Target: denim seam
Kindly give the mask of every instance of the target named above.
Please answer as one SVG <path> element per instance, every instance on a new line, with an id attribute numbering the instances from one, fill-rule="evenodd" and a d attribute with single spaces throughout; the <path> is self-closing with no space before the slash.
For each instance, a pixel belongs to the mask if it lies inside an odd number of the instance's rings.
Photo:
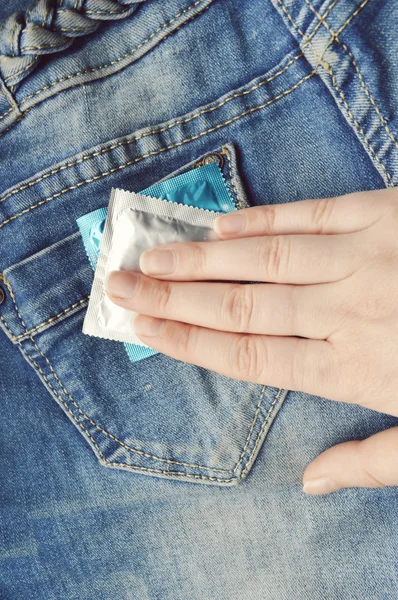
<path id="1" fill-rule="evenodd" d="M 83 413 L 77 404 L 61 383 L 52 366 L 45 355 L 40 351 L 32 337 L 31 339 L 36 348 L 46 361 L 61 388 L 68 397 L 72 399 L 73 403 L 78 409 L 82 416 L 91 423 L 98 429 L 110 437 L 120 445 L 133 452 L 147 457 L 153 459 L 172 464 L 197 468 L 218 472 L 222 472 L 231 473 L 232 471 L 211 468 L 201 465 L 186 463 L 158 457 L 130 447 L 114 436 L 99 426 Z M 86 432 L 97 448 L 106 466 L 108 463 L 105 456 L 88 430 L 71 409 L 69 405 L 54 388 L 41 368 L 29 353 L 21 347 L 22 352 L 30 358 L 35 368 L 39 371 L 50 388 L 67 409 L 74 419 L 77 424 Z M 169 471 L 165 473 L 171 473 Z"/>
<path id="2" fill-rule="evenodd" d="M 122 13 L 129 11 L 127 10 L 131 10 L 131 5 L 127 5 L 124 9 L 120 11 L 118 10 L 102 11 L 88 10 L 84 11 L 85 14 L 99 14 L 103 15 L 116 14 L 124 14 Z"/>
<path id="3" fill-rule="evenodd" d="M 29 51 L 41 49 L 54 48 L 64 47 L 65 45 L 69 40 L 65 41 L 61 42 L 63 43 L 51 44 L 50 44 L 35 46 L 28 46 L 24 47 L 25 52 L 26 51 Z"/>
<path id="4" fill-rule="evenodd" d="M 123 466 L 131 470 L 146 471 L 156 473 L 161 473 L 169 477 L 180 476 L 191 478 L 217 481 L 224 484 L 233 481 L 237 477 L 232 477 L 228 479 L 222 479 L 215 477 L 204 475 L 197 475 L 175 471 L 167 471 L 159 469 L 155 469 L 136 465 L 131 465 L 124 463 L 108 462 L 104 454 L 95 440 L 87 429 L 71 410 L 67 403 L 54 388 L 37 362 L 21 347 L 22 352 L 30 359 L 30 361 L 41 374 L 47 384 L 52 391 L 69 412 L 79 427 L 86 433 L 98 452 L 102 461 L 105 466 L 114 466 L 119 467 Z M 167 459 L 160 459 L 157 457 L 152 457 L 154 458 L 175 464 L 179 464 L 189 466 L 193 466 L 186 463 L 180 463 L 176 461 L 172 461 Z M 198 465 L 193 465 L 200 468 L 214 471 L 218 470 Z M 152 456 L 139 451 L 135 451 L 146 456 Z M 43 355 L 46 360 L 48 359 Z M 40 350 L 38 351 L 42 354 Z"/>
<path id="5" fill-rule="evenodd" d="M 83 304 L 89 300 L 90 295 L 88 295 L 81 299 L 52 317 L 32 328 L 16 336 L 11 333 L 11 341 L 16 342 L 24 338 L 34 332 L 36 332 L 44 327 L 49 324 L 55 321 L 60 317 L 66 314 L 78 306 Z M 229 173 L 231 181 L 237 200 L 238 205 L 243 203 L 238 192 L 233 182 L 233 177 L 231 163 L 231 159 L 229 151 L 227 147 L 223 145 L 222 148 L 226 156 L 228 165 Z"/>
<path id="6" fill-rule="evenodd" d="M 168 131 L 178 125 L 185 124 L 197 118 L 202 115 L 216 110 L 220 108 L 230 101 L 241 96 L 248 95 L 285 72 L 295 61 L 304 56 L 302 52 L 294 57 L 287 63 L 283 69 L 249 89 L 239 92 L 227 97 L 224 101 L 210 108 L 201 110 L 190 117 L 175 121 L 166 127 L 158 129 L 153 129 L 142 134 L 132 139 L 117 143 L 93 153 L 86 155 L 75 161 L 62 165 L 38 178 L 13 190 L 0 199 L 0 203 L 5 201 L 11 196 L 30 187 L 55 174 L 63 170 L 70 168 L 87 160 L 111 151 L 122 146 L 133 144 L 143 138 Z"/>
<path id="7" fill-rule="evenodd" d="M 98 70 L 101 70 L 119 62 L 128 56 L 134 53 L 149 41 L 160 31 L 168 26 L 182 15 L 203 2 L 205 0 L 198 0 L 178 13 L 171 19 L 160 26 L 154 31 L 144 40 L 130 51 L 108 63 L 95 67 L 74 73 L 56 80 L 48 84 L 22 100 L 20 104 L 21 106 L 29 99 L 37 95 L 43 91 L 57 84 L 79 75 L 83 75 L 86 73 L 94 72 Z M 189 18 L 184 24 L 189 22 Z"/>
<path id="8" fill-rule="evenodd" d="M 15 46 L 14 39 L 14 35 L 15 29 L 18 23 L 17 19 L 16 18 L 10 35 L 10 45 L 12 56 L 13 57 L 15 57 L 15 52 L 14 50 Z"/>
<path id="9" fill-rule="evenodd" d="M 280 388 L 272 403 L 260 430 L 257 436 L 255 444 L 250 457 L 246 464 L 246 465 L 242 472 L 241 477 L 244 478 L 251 466 L 251 459 L 255 454 L 258 445 L 259 445 L 262 434 L 267 423 L 268 423 L 274 408 L 281 394 L 284 390 Z"/>
<path id="10" fill-rule="evenodd" d="M 353 114 L 351 110 L 344 94 L 338 86 L 333 70 L 329 63 L 325 68 L 331 77 L 333 86 L 339 94 L 342 101 L 346 109 L 348 114 L 351 118 L 357 129 L 362 136 L 363 140 L 371 152 L 386 174 L 387 178 L 389 181 L 391 187 L 395 187 L 391 175 L 384 164 L 379 157 L 374 149 L 371 145 L 366 136 L 360 124 L 356 119 Z"/>
<path id="11" fill-rule="evenodd" d="M 4 82 L 7 82 L 12 79 L 25 72 L 30 69 L 33 65 L 39 58 L 40 57 L 35 57 L 32 63 L 31 63 L 26 67 L 20 70 L 4 79 Z"/>
<path id="12" fill-rule="evenodd" d="M 252 435 L 253 430 L 258 418 L 259 412 L 260 414 L 261 407 L 267 386 L 264 384 L 256 410 L 244 447 L 241 453 L 239 460 L 233 469 L 233 473 L 235 473 L 239 467 L 243 460 Z M 269 409 L 273 411 L 274 402 Z M 266 417 L 268 417 L 268 413 Z"/>
<path id="13" fill-rule="evenodd" d="M 311 43 L 311 40 L 314 36 L 335 5 L 336 5 L 339 0 L 333 0 L 315 27 L 312 33 L 308 36 L 304 33 L 301 30 L 295 23 L 292 17 L 288 11 L 282 0 L 277 0 L 283 11 L 292 24 L 295 28 L 306 41 L 302 48 L 303 49 L 309 45 L 312 49 L 315 56 L 317 56 L 315 51 Z"/>
<path id="14" fill-rule="evenodd" d="M 231 160 L 230 154 L 228 149 L 227 147 L 223 145 L 222 148 L 225 153 L 227 157 L 228 167 L 231 184 L 233 188 L 238 204 L 238 206 L 243 204 L 234 182 L 234 178 L 232 173 Z"/>
<path id="15" fill-rule="evenodd" d="M 172 464 L 177 464 L 190 467 L 203 469 L 215 472 L 224 472 L 232 474 L 235 473 L 242 461 L 247 448 L 255 425 L 258 417 L 267 386 L 263 386 L 258 405 L 247 437 L 246 442 L 239 459 L 233 470 L 219 469 L 196 464 L 186 463 L 153 455 L 129 446 L 104 429 L 86 415 L 70 394 L 62 383 L 46 355 L 40 349 L 32 336 L 28 336 L 39 354 L 44 358 L 57 382 L 64 394 L 71 400 L 73 404 L 84 418 L 89 421 L 92 425 L 122 446 L 128 450 L 147 457 Z M 27 327 L 21 315 L 10 283 L 4 275 L 1 275 L 1 279 L 5 284 L 8 289 L 17 314 L 27 333 Z M 26 352 L 29 357 L 34 363 L 47 382 L 49 386 L 62 401 L 76 420 L 76 416 L 70 408 L 54 389 L 42 370 L 30 355 Z M 4 318 L 0 315 L 0 317 L 6 328 L 10 333 L 10 330 Z M 76 421 L 86 430 L 81 421 Z M 22 352 L 23 350 L 21 344 L 19 344 Z M 91 435 L 87 432 L 91 439 Z"/>
<path id="16" fill-rule="evenodd" d="M 261 434 L 264 429 L 265 425 L 268 423 L 280 394 L 284 390 L 279 389 L 277 394 L 266 416 L 261 429 Z M 247 472 L 251 466 L 251 461 L 253 457 L 260 439 L 260 433 L 257 438 L 256 443 L 248 459 L 245 469 L 244 470 L 245 474 L 243 477 L 243 471 L 240 476 L 240 480 L 246 477 Z M 219 481 L 221 483 L 227 483 L 232 482 L 234 478 L 223 480 L 206 476 L 201 476 L 191 475 L 180 473 L 173 472 L 173 474 L 190 476 L 188 477 L 202 478 Z M 124 466 L 129 468 L 131 466 L 123 463 L 113 463 L 105 463 L 109 466 L 118 466 L 116 467 Z M 134 467 L 140 469 L 140 467 Z M 148 469 L 144 468 L 146 470 L 152 470 Z M 169 472 L 164 472 L 167 474 Z"/>
<path id="17" fill-rule="evenodd" d="M 398 144 L 397 140 L 391 131 L 387 124 L 386 120 L 383 116 L 366 84 L 357 64 L 353 55 L 345 43 L 343 42 L 336 36 L 336 40 L 341 43 L 344 48 L 350 57 L 352 61 L 352 63 L 358 74 L 358 76 L 361 82 L 361 86 L 368 97 L 376 112 L 382 125 L 383 125 L 388 136 L 398 149 Z"/>
<path id="18" fill-rule="evenodd" d="M 67 32 L 70 31 L 89 31 L 87 27 L 71 27 L 67 28 L 63 27 L 65 28 L 60 28 L 59 31 Z M 95 27 L 94 27 L 91 29 L 95 29 Z"/>
<path id="19" fill-rule="evenodd" d="M 0 133 L 0 137 L 2 137 L 4 135 L 12 128 L 18 123 L 25 118 L 25 116 L 29 113 L 31 109 L 29 109 L 23 113 L 22 112 L 20 116 L 18 116 L 14 122 Z"/>
<path id="20" fill-rule="evenodd" d="M 21 338 L 25 338 L 25 336 L 30 336 L 31 333 L 35 332 L 43 327 L 48 324 L 58 319 L 58 318 L 72 310 L 78 306 L 83 304 L 89 300 L 90 296 L 88 295 L 77 302 L 73 304 L 56 315 L 48 319 L 47 320 L 17 336 L 13 336 L 10 340 L 14 342 L 16 341 L 18 342 Z"/>
<path id="21" fill-rule="evenodd" d="M 329 25 L 310 2 L 310 0 L 305 0 L 311 11 L 321 20 L 323 25 L 336 41 L 340 43 L 346 51 L 349 56 L 361 82 L 361 87 L 363 88 L 364 92 L 373 106 L 387 134 L 398 149 L 398 142 L 388 126 L 386 119 L 383 116 L 374 98 L 366 85 L 362 74 L 352 53 L 347 46 L 330 27 Z"/>
<path id="22" fill-rule="evenodd" d="M 391 175 L 388 171 L 386 167 L 368 140 L 361 126 L 354 116 L 342 90 L 338 87 L 336 79 L 332 68 L 329 64 L 322 60 L 322 57 L 318 57 L 315 52 L 314 53 L 318 60 L 329 74 L 331 77 L 332 85 L 338 93 L 349 115 L 357 130 L 361 135 L 364 142 L 371 152 L 385 173 L 391 187 L 395 187 Z M 354 11 L 335 35 L 337 36 L 360 11 L 368 2 L 370 0 L 364 0 L 360 6 Z M 296 24 L 288 11 L 284 5 L 282 0 L 278 0 L 292 24 L 302 37 L 307 38 L 307 37 Z M 324 50 L 322 56 L 323 56 L 327 49 L 335 39 L 333 35 L 332 35 L 327 46 Z"/>
<path id="23" fill-rule="evenodd" d="M 159 457 L 131 447 L 126 444 L 104 429 L 94 421 L 82 410 L 62 383 L 46 355 L 40 349 L 32 336 L 28 336 L 39 354 L 45 359 L 58 384 L 65 395 L 70 399 L 81 415 L 95 427 L 115 441 L 120 445 L 131 451 L 150 458 L 173 464 L 179 464 L 184 466 L 200 468 L 212 471 L 231 473 L 234 471 L 230 470 L 212 468 L 201 465 L 187 463 Z M 19 311 L 11 285 L 3 275 L 2 279 L 8 289 L 14 304 L 18 316 L 22 324 L 26 328 L 26 326 Z M 40 367 L 26 351 L 26 353 L 31 359 L 37 368 L 43 376 L 52 390 L 58 395 Z M 0 314 L 0 318 L 10 334 L 12 332 L 4 319 Z M 70 409 L 69 405 L 62 400 L 62 401 L 76 420 L 76 417 Z M 23 352 L 22 346 L 19 342 L 19 346 Z M 24 336 L 29 332 L 27 330 Z"/>
<path id="24" fill-rule="evenodd" d="M 10 108 L 4 113 L 0 116 L 0 120 L 1 120 L 7 116 L 14 108 L 15 107 L 12 107 Z"/>
<path id="25" fill-rule="evenodd" d="M 17 218 L 31 211 L 39 206 L 48 202 L 62 195 L 67 192 L 78 188 L 87 183 L 90 183 L 101 178 L 137 163 L 146 158 L 157 155 L 166 151 L 180 146 L 218 130 L 232 123 L 245 116 L 267 107 L 278 100 L 287 95 L 299 87 L 305 81 L 316 75 L 316 69 L 300 80 L 290 88 L 263 104 L 252 108 L 228 120 L 198 134 L 174 144 L 161 148 L 158 150 L 150 152 L 95 176 L 63 189 L 49 197 L 41 200 L 37 203 L 12 216 L 0 223 L 0 228 Z"/>
<path id="26" fill-rule="evenodd" d="M 370 0 L 363 0 L 363 1 L 359 7 L 351 14 L 342 26 L 336 33 L 337 37 L 347 26 L 351 21 L 365 6 L 369 1 Z"/>

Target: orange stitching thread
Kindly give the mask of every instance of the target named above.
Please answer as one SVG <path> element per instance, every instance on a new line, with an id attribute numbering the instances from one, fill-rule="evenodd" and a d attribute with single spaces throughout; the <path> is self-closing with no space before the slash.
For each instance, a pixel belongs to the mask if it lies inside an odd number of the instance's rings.
<path id="1" fill-rule="evenodd" d="M 99 14 L 103 15 L 114 14 L 122 14 L 125 12 L 126 12 L 131 9 L 131 4 L 130 6 L 126 6 L 123 10 L 100 11 L 88 10 L 85 11 L 85 14 Z"/>
<path id="2" fill-rule="evenodd" d="M 30 51 L 34 50 L 52 48 L 56 48 L 65 46 L 65 43 L 69 42 L 71 40 L 66 40 L 60 44 L 59 43 L 55 44 L 51 44 L 35 46 L 28 46 L 24 47 L 25 52 L 26 51 Z M 22 104 L 23 103 L 19 104 L 22 105 Z"/>
<path id="3" fill-rule="evenodd" d="M 49 6 L 48 6 L 47 10 L 44 15 L 43 18 L 42 22 L 42 26 L 44 29 L 48 15 L 51 9 L 51 5 Z"/>
<path id="4" fill-rule="evenodd" d="M 12 107 L 9 109 L 4 113 L 0 116 L 0 120 L 1 120 L 8 114 L 13 110 L 13 107 Z"/>
<path id="5" fill-rule="evenodd" d="M 201 465 L 186 463 L 162 458 L 131 447 L 126 444 L 101 427 L 86 414 L 82 410 L 62 383 L 46 355 L 42 352 L 33 338 L 32 335 L 29 335 L 31 341 L 37 351 L 45 360 L 64 394 L 69 397 L 71 401 L 83 417 L 91 423 L 95 427 L 127 449 L 138 454 L 161 461 L 174 464 L 180 464 L 180 465 L 200 468 L 212 471 L 217 471 L 231 473 L 232 471 L 221 469 L 212 468 Z M 4 275 L 1 275 L 0 278 L 4 283 L 9 291 L 11 297 L 16 311 L 19 318 L 26 331 L 24 335 L 27 333 L 27 327 L 21 315 L 10 283 Z M 3 318 L 2 319 L 3 323 L 5 324 L 8 331 L 11 331 Z M 39 366 L 35 363 L 39 370 L 44 375 Z"/>
<path id="6" fill-rule="evenodd" d="M 267 386 L 264 384 L 261 394 L 251 426 L 249 430 L 245 445 L 241 453 L 239 460 L 233 470 L 234 474 L 238 468 L 243 460 L 245 454 L 255 425 L 259 414 Z"/>
<path id="7" fill-rule="evenodd" d="M 351 118 L 357 129 L 361 134 L 364 142 L 372 153 L 377 161 L 385 172 L 392 188 L 394 185 L 391 175 L 387 170 L 368 140 L 362 128 L 354 116 L 342 91 L 338 86 L 332 69 L 328 63 L 322 62 L 322 65 L 332 78 L 332 83 L 334 87 L 339 94 L 349 115 Z M 335 35 L 337 36 L 344 28 L 367 3 L 370 0 L 364 0 L 354 13 L 350 16 L 342 27 Z M 296 25 L 285 7 L 284 10 L 292 23 L 299 32 L 306 37 Z M 323 55 L 334 39 L 333 35 L 323 53 Z M 282 0 L 277 0 L 283 7 Z"/>
<path id="8" fill-rule="evenodd" d="M 76 415 L 72 412 L 67 404 L 58 393 L 54 388 L 48 379 L 43 371 L 34 359 L 30 356 L 28 352 L 21 347 L 20 348 L 22 353 L 27 356 L 29 361 L 40 373 L 44 379 L 50 389 L 54 394 L 66 408 L 69 413 L 77 424 L 88 436 L 91 440 L 93 444 L 97 449 L 100 456 L 104 464 L 106 464 L 106 460 L 104 455 L 95 441 L 88 430 L 84 426 L 82 422 L 77 419 Z"/>
<path id="9" fill-rule="evenodd" d="M 0 315 L 0 319 L 3 323 L 8 332 L 12 337 L 13 335 L 13 333 L 7 324 L 5 320 L 2 316 L 3 315 Z"/>
<path id="10" fill-rule="evenodd" d="M 320 18 L 319 23 L 318 23 L 309 37 L 310 41 L 312 38 L 318 30 L 321 24 L 326 23 L 326 19 L 335 5 L 336 5 L 339 0 L 333 0 L 323 15 L 320 16 Z"/>
<path id="11" fill-rule="evenodd" d="M 35 57 L 34 61 L 27 67 L 11 75 L 4 79 L 4 82 L 6 82 L 12 79 L 30 69 L 38 59 L 38 57 Z"/>
<path id="12" fill-rule="evenodd" d="M 31 335 L 30 339 L 38 352 L 45 360 L 63 392 L 69 397 L 73 404 L 78 410 L 80 414 L 98 429 L 124 447 L 129 450 L 147 457 L 173 464 L 179 464 L 183 466 L 195 467 L 217 472 L 235 473 L 242 460 L 248 445 L 260 408 L 265 392 L 266 386 L 263 387 L 258 406 L 251 425 L 244 449 L 238 462 L 233 471 L 222 469 L 217 469 L 195 464 L 180 462 L 155 456 L 133 448 L 129 446 L 102 428 L 85 414 L 66 389 L 59 378 L 46 355 L 39 348 Z M 80 427 L 84 429 L 96 446 L 102 456 L 104 456 L 88 431 L 76 417 L 67 404 L 59 395 L 53 387 L 42 370 L 34 359 L 26 352 L 24 352 L 22 346 L 20 345 L 21 350 L 31 359 L 57 397 L 61 400 Z M 0 279 L 4 282 L 8 289 L 18 316 L 23 326 L 27 329 L 18 308 L 14 294 L 11 285 L 2 273 Z M 187 476 L 211 479 L 223 482 L 227 480 L 222 480 L 205 476 L 194 476 L 180 473 Z M 122 463 L 105 463 L 109 465 L 123 465 L 131 468 L 131 465 L 125 465 Z M 274 405 L 278 396 L 270 407 L 267 417 L 271 414 L 271 409 Z M 2 316 L 0 314 L 1 319 L 10 333 L 10 330 Z M 139 469 L 150 470 L 143 467 L 135 467 Z M 164 472 L 159 470 L 152 470 L 155 472 Z M 253 456 L 254 449 L 249 459 Z M 232 478 L 227 481 L 232 481 Z"/>
<path id="13" fill-rule="evenodd" d="M 198 468 L 210 471 L 232 473 L 232 471 L 222 469 L 212 468 L 206 466 L 167 459 L 153 455 L 129 446 L 104 429 L 87 416 L 80 408 L 78 404 L 74 400 L 70 394 L 63 385 L 48 359 L 38 347 L 31 336 L 31 340 L 37 350 L 45 360 L 58 383 L 65 394 L 69 397 L 80 413 L 85 419 L 89 421 L 92 425 L 122 446 L 131 452 L 153 459 L 170 464 L 175 464 L 183 466 Z M 47 382 L 50 387 L 65 406 L 76 421 L 86 432 L 91 438 L 91 436 L 87 430 L 70 409 L 68 405 L 55 390 L 40 367 L 32 357 L 30 357 L 35 365 Z"/>
<path id="14" fill-rule="evenodd" d="M 310 2 L 309 0 L 305 0 L 306 3 L 309 7 L 312 12 L 316 15 L 319 20 L 320 24 L 323 24 L 325 28 L 329 31 L 333 33 L 331 30 L 329 25 L 325 19 L 326 19 L 326 13 L 322 16 L 313 6 Z"/>
<path id="15" fill-rule="evenodd" d="M 168 150 L 181 146 L 193 140 L 198 139 L 221 128 L 226 126 L 249 114 L 251 114 L 268 106 L 295 90 L 305 81 L 311 78 L 317 71 L 313 71 L 301 79 L 293 86 L 267 102 L 261 105 L 252 108 L 230 119 L 223 123 L 217 125 L 196 135 L 169 146 L 164 147 L 141 156 L 111 169 L 109 171 L 103 172 L 89 179 L 81 181 L 73 186 L 68 187 L 49 197 L 44 199 L 24 210 L 8 218 L 0 224 L 0 228 L 4 226 L 8 223 L 22 215 L 55 198 L 60 196 L 69 191 L 96 180 L 134 164 L 135 164 L 148 157 L 157 155 Z"/>
<path id="16" fill-rule="evenodd" d="M 332 69 L 329 63 L 325 68 L 329 73 L 330 77 L 331 75 L 333 85 L 339 94 L 348 113 L 351 118 L 357 129 L 361 134 L 364 141 L 377 161 L 385 172 L 388 179 L 391 187 L 395 187 L 391 175 L 387 170 L 385 166 L 378 156 L 376 152 L 373 148 L 370 143 L 367 139 L 365 134 L 360 124 L 355 118 L 341 89 L 338 87 L 335 76 Z"/>
<path id="17" fill-rule="evenodd" d="M 338 0 L 333 0 L 325 12 L 321 17 L 318 23 L 315 27 L 312 33 L 308 36 L 302 32 L 300 28 L 296 24 L 288 11 L 285 6 L 282 0 L 278 0 L 279 4 L 281 5 L 282 9 L 285 13 L 295 29 L 299 32 L 301 36 L 307 40 L 305 44 L 303 44 L 302 49 L 303 49 L 309 45 L 311 48 L 317 60 L 318 65 L 321 61 L 323 56 L 326 50 L 326 47 L 321 56 L 319 57 L 311 43 L 311 39 L 312 39 L 331 11 L 333 7 L 337 4 Z"/>
<path id="18" fill-rule="evenodd" d="M 204 2 L 204 0 L 196 0 L 196 2 L 192 4 L 185 9 L 181 11 L 170 20 L 157 28 L 154 32 L 134 48 L 125 54 L 110 62 L 100 66 L 80 71 L 74 73 L 56 80 L 50 84 L 47 85 L 28 96 L 21 101 L 20 106 L 21 106 L 29 99 L 35 96 L 45 90 L 59 83 L 79 75 L 103 69 L 116 64 L 139 49 L 160 31 L 168 26 L 183 14 L 195 7 L 199 4 Z"/>
<path id="19" fill-rule="evenodd" d="M 94 153 L 85 156 L 73 162 L 61 166 L 45 174 L 39 178 L 21 186 L 10 192 L 0 199 L 0 203 L 5 201 L 11 196 L 38 183 L 54 174 L 66 169 L 70 168 L 84 161 L 106 153 L 121 146 L 129 145 L 143 138 L 167 131 L 178 125 L 187 123 L 197 118 L 203 114 L 217 110 L 235 98 L 252 93 L 261 86 L 266 84 L 285 72 L 292 63 L 304 56 L 301 52 L 288 62 L 284 68 L 270 77 L 249 89 L 242 92 L 235 93 L 227 98 L 222 102 L 210 108 L 202 110 L 190 117 L 176 121 L 166 127 L 149 131 L 142 134 L 133 139 L 117 143 L 109 147 L 100 150 Z"/>
<path id="20" fill-rule="evenodd" d="M 294 21 L 284 4 L 282 0 L 277 0 L 280 5 L 283 11 L 286 15 L 289 20 L 292 24 L 295 29 L 299 32 L 301 36 L 307 40 L 307 42 L 310 42 L 310 38 L 304 33 L 302 31 Z"/>
<path id="21" fill-rule="evenodd" d="M 369 1 L 370 0 L 364 0 L 360 6 L 356 9 L 346 21 L 343 25 L 336 33 L 336 37 L 340 34 L 351 21 L 365 6 Z"/>
<path id="22" fill-rule="evenodd" d="M 22 338 L 38 330 L 57 319 L 61 316 L 67 313 L 72 310 L 78 306 L 87 302 L 90 297 L 89 295 L 84 298 L 70 306 L 56 315 L 52 317 L 31 329 L 26 331 L 26 332 L 17 336 L 12 337 L 12 341 L 17 341 Z"/>
<path id="23" fill-rule="evenodd" d="M 319 13 L 312 5 L 309 0 L 304 0 L 314 14 L 320 19 L 327 30 L 331 33 L 333 40 L 334 39 L 340 43 L 346 51 L 350 57 L 353 65 L 356 70 L 361 83 L 361 87 L 363 88 L 364 92 L 368 97 L 376 112 L 387 134 L 398 149 L 398 143 L 395 137 L 388 126 L 387 122 L 383 116 L 365 82 L 361 72 L 357 64 L 353 55 L 345 43 L 341 41 L 337 34 L 331 29 L 329 25 Z M 332 41 L 331 39 L 327 47 L 329 47 L 331 41 Z"/>
<path id="24" fill-rule="evenodd" d="M 221 484 L 227 484 L 238 478 L 233 477 L 226 479 L 222 479 L 215 477 L 203 475 L 198 475 L 175 471 L 167 471 L 122 463 L 111 462 L 107 462 L 106 458 L 96 442 L 89 432 L 84 426 L 76 417 L 62 398 L 55 390 L 42 370 L 33 358 L 25 351 L 21 348 L 22 351 L 40 372 L 50 389 L 66 408 L 80 428 L 83 429 L 91 440 L 101 458 L 104 465 L 109 467 L 112 466 L 119 468 L 124 467 L 128 470 L 135 470 L 139 472 L 145 472 L 160 473 L 166 476 L 171 477 L 179 476 L 188 478 L 215 481 L 219 482 Z M 279 395 L 279 392 L 270 408 L 254 447 L 249 457 L 247 465 L 251 463 L 250 462 L 258 445 L 260 436 L 267 422 L 268 422 Z M 245 471 L 245 476 L 248 469 L 246 466 Z"/>
<path id="25" fill-rule="evenodd" d="M 396 139 L 389 128 L 385 119 L 382 115 L 372 95 L 366 85 L 363 77 L 355 60 L 353 55 L 344 42 L 343 42 L 336 36 L 337 41 L 342 44 L 345 49 L 349 55 L 361 81 L 361 86 L 368 97 L 372 105 L 373 105 L 381 123 L 382 123 L 385 129 L 387 134 L 393 142 L 398 150 L 398 143 Z"/>
<path id="26" fill-rule="evenodd" d="M 269 410 L 263 423 L 260 431 L 258 434 L 255 445 L 252 452 L 250 457 L 246 464 L 245 468 L 242 472 L 241 476 L 243 479 L 250 468 L 250 462 L 255 453 L 266 424 L 269 422 L 271 415 L 278 400 L 281 394 L 284 390 L 280 388 L 272 404 L 271 405 Z"/>

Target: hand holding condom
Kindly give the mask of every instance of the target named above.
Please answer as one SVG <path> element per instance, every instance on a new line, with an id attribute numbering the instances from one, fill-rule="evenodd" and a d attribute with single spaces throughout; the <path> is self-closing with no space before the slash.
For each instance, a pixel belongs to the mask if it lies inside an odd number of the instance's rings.
<path id="1" fill-rule="evenodd" d="M 214 228 L 222 240 L 207 242 L 185 242 L 162 245 L 142 253 L 140 263 L 142 273 L 115 270 L 108 279 L 107 293 L 115 304 L 139 313 L 132 325 L 138 337 L 151 347 L 172 357 L 213 370 L 230 377 L 314 394 L 334 400 L 357 404 L 398 417 L 398 194 L 395 189 L 353 193 L 342 197 L 249 208 L 216 218 Z M 345 442 L 323 452 L 304 472 L 304 489 L 307 493 L 324 494 L 346 487 L 375 487 L 398 484 L 398 431 L 397 427 L 376 434 L 365 440 Z M 265 282 L 256 284 L 230 283 L 232 281 Z"/>

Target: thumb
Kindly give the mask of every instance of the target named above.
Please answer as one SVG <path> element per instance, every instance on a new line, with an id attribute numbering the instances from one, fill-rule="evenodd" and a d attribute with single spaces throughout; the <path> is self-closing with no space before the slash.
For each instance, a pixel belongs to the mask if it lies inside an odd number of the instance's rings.
<path id="1" fill-rule="evenodd" d="M 304 492 L 310 494 L 327 494 L 342 488 L 359 487 L 381 487 L 398 485 L 398 426 L 378 433 L 361 441 L 351 441 L 339 444 L 328 449 L 318 456 L 306 469 L 303 476 Z"/>

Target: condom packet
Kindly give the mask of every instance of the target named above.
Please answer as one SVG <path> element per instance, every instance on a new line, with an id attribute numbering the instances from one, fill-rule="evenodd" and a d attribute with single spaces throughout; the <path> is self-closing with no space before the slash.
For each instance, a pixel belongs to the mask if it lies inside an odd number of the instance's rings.
<path id="1" fill-rule="evenodd" d="M 145 195 L 210 210 L 224 212 L 235 211 L 236 207 L 232 199 L 219 166 L 217 162 L 211 162 L 178 175 L 170 177 L 140 192 Z M 78 224 L 87 255 L 93 271 L 95 271 L 100 250 L 100 245 L 104 230 L 108 207 L 102 207 L 77 219 Z M 133 362 L 143 359 L 158 353 L 157 351 L 146 346 L 129 343 L 124 344 L 129 359 Z"/>
<path id="2" fill-rule="evenodd" d="M 83 324 L 83 333 L 111 340 L 131 343 L 148 348 L 134 333 L 131 322 L 133 312 L 114 304 L 106 294 L 105 285 L 107 274 L 114 270 L 127 270 L 140 271 L 139 264 L 140 255 L 145 251 L 160 244 L 184 241 L 203 241 L 219 239 L 212 226 L 215 218 L 223 213 L 203 209 L 117 189 L 112 189 L 103 235 L 87 312 Z"/>
<path id="3" fill-rule="evenodd" d="M 237 209 L 232 199 L 219 166 L 217 162 L 211 162 L 200 167 L 194 168 L 181 174 L 162 181 L 140 191 L 141 194 L 178 203 L 214 211 L 229 212 Z M 108 209 L 106 206 L 98 209 L 80 217 L 76 221 L 80 230 L 87 255 L 93 270 L 95 270 L 98 257 Z"/>

